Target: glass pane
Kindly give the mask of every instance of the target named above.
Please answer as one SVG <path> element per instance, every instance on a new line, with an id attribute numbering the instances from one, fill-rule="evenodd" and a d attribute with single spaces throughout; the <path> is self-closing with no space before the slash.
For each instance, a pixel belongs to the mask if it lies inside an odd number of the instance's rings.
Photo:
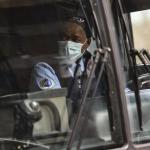
<path id="1" fill-rule="evenodd" d="M 150 122 L 149 119 L 150 121 L 149 110 L 150 101 L 149 94 L 150 90 L 148 89 L 144 89 L 146 90 L 140 90 L 141 101 L 142 107 L 141 106 L 142 110 L 142 123 L 143 121 L 142 126 L 143 130 L 140 129 L 139 123 L 138 112 L 137 110 L 135 97 L 134 92 L 129 92 L 127 93 L 128 101 L 128 107 L 130 119 L 131 129 L 133 136 L 133 141 L 137 144 L 146 143 L 144 142 L 149 142 L 150 138 L 150 131 L 149 133 L 150 129 L 149 126 Z"/>
<path id="2" fill-rule="evenodd" d="M 129 89 L 126 93 L 127 98 L 129 115 L 131 128 L 133 139 L 133 141 L 137 144 L 145 143 L 150 141 L 150 133 L 149 122 L 150 118 L 149 114 L 150 96 L 149 98 L 150 82 L 149 69 L 149 47 L 150 49 L 149 40 L 149 35 L 148 33 L 150 21 L 150 11 L 148 10 L 147 10 L 139 12 L 131 13 L 131 17 L 133 30 L 133 35 L 135 44 L 135 48 L 140 52 L 139 55 L 144 58 L 144 60 L 146 63 L 146 65 L 139 65 L 137 64 L 142 62 L 138 60 L 137 59 L 137 63 L 135 67 L 131 67 L 130 73 L 132 73 L 132 78 L 134 78 L 134 80 L 130 79 L 127 83 Z M 133 82 L 135 82 L 134 69 L 136 69 L 137 82 L 138 86 Z M 143 48 L 147 50 L 148 54 L 144 56 L 141 50 Z M 140 98 L 139 99 L 138 101 L 138 94 Z M 148 56 L 148 57 L 144 57 L 147 56 Z"/>
<path id="3" fill-rule="evenodd" d="M 1 42 L 0 47 L 0 114 L 1 118 L 0 125 L 0 149 L 6 150 L 11 148 L 14 149 L 34 149 L 34 147 L 40 149 L 66 149 L 70 141 L 72 134 L 75 134 L 71 147 L 75 148 L 80 146 L 84 148 L 89 147 L 103 147 L 103 149 L 113 146 L 114 147 L 123 144 L 123 136 L 121 124 L 121 119 L 116 87 L 116 81 L 111 59 L 110 55 L 107 65 L 102 69 L 103 74 L 99 84 L 98 81 L 98 75 L 102 68 L 101 58 L 92 77 L 92 85 L 87 84 L 95 59 L 96 40 L 92 37 L 92 33 L 97 38 L 97 31 L 89 5 L 86 3 L 84 7 L 81 6 L 78 0 L 48 0 L 44 2 L 39 1 L 35 2 L 22 2 L 15 1 L 11 3 L 0 0 L 0 38 Z M 81 103 L 84 95 L 89 85 L 90 89 L 86 98 L 85 105 Z M 79 118 L 79 127 L 75 132 L 74 127 Z M 78 115 L 81 109 L 83 105 L 83 110 L 80 117 Z M 85 13 L 80 9 L 85 8 Z M 95 88 L 98 82 L 98 89 Z M 94 90 L 96 91 L 93 97 Z"/>
<path id="4" fill-rule="evenodd" d="M 150 31 L 149 24 L 150 26 L 150 10 L 145 10 L 143 11 L 142 11 L 131 13 L 131 17 L 133 29 L 133 33 L 134 37 L 135 47 L 138 49 L 147 48 L 145 49 L 150 49 L 149 38 L 149 32 L 147 31 Z"/>
<path id="5" fill-rule="evenodd" d="M 134 43 L 135 48 L 139 51 L 143 49 L 146 49 L 149 54 L 150 47 L 149 40 L 149 33 L 150 27 L 149 29 L 150 21 L 150 10 L 143 10 L 145 11 L 140 11 L 131 13 L 131 18 L 133 31 Z M 139 59 L 137 62 L 138 63 L 142 63 Z M 149 61 L 148 62 L 149 64 Z"/>

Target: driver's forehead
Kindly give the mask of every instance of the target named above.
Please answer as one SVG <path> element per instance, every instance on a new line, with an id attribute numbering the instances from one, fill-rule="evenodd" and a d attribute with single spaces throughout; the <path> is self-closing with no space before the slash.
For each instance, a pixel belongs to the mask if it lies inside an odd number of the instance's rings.
<path id="1" fill-rule="evenodd" d="M 73 40 L 74 38 L 78 38 L 79 40 L 79 42 L 84 42 L 86 39 L 86 35 L 84 29 L 79 25 L 75 23 L 71 22 L 67 22 L 64 27 L 64 37 L 67 38 L 71 38 L 68 40 Z"/>

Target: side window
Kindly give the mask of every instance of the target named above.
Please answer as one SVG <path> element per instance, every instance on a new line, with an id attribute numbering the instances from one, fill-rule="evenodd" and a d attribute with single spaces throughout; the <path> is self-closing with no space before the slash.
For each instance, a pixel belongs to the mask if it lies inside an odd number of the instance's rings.
<path id="1" fill-rule="evenodd" d="M 136 53 L 134 58 L 132 57 L 131 57 L 133 62 L 133 59 L 136 58 L 136 60 L 135 64 L 131 67 L 130 68 L 130 78 L 133 78 L 129 81 L 127 81 L 127 85 L 128 89 L 126 92 L 130 122 L 131 129 L 133 137 L 133 140 L 135 144 L 140 144 L 148 142 L 150 137 L 149 130 L 150 132 L 149 125 L 149 119 L 150 121 L 149 112 L 150 99 L 149 96 L 150 82 L 149 67 L 150 69 L 149 62 L 149 47 L 150 49 L 149 41 L 149 37 L 148 30 L 149 32 L 150 15 L 150 11 L 148 10 L 144 10 L 146 11 L 143 11 L 131 13 L 131 19 L 133 30 L 133 35 L 135 50 L 134 52 Z"/>
<path id="2" fill-rule="evenodd" d="M 149 30 L 150 18 L 150 10 L 142 10 L 144 11 L 135 12 L 131 13 L 131 18 L 133 30 L 134 42 L 136 48 L 139 49 L 139 50 L 144 48 L 149 50 L 150 49 L 150 45 L 148 41 L 149 41 L 149 36 L 148 32 L 150 29 Z"/>

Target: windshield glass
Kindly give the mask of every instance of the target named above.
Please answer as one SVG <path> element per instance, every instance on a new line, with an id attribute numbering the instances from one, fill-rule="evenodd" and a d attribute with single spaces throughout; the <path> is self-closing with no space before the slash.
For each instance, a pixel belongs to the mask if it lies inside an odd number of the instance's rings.
<path id="1" fill-rule="evenodd" d="M 140 11 L 131 13 L 131 18 L 133 30 L 134 44 L 136 49 L 142 54 L 142 49 L 148 50 L 146 51 L 149 53 L 150 46 L 149 41 L 149 32 L 148 32 L 150 29 L 149 30 L 150 20 L 150 10 L 142 10 L 144 11 Z M 137 62 L 138 64 L 142 64 L 142 63 L 139 59 Z M 149 63 L 148 60 L 146 61 L 147 65 Z"/>
<path id="2" fill-rule="evenodd" d="M 131 13 L 130 15 L 128 14 L 124 14 L 117 20 L 116 18 L 116 22 L 120 25 L 120 30 L 118 31 L 120 39 L 120 44 L 122 48 L 122 49 L 121 53 L 123 57 L 122 58 L 123 69 L 126 76 L 125 80 L 126 80 L 125 92 L 127 100 L 128 111 L 129 115 L 130 125 L 132 135 L 132 139 L 135 144 L 142 144 L 148 142 L 149 142 L 150 136 L 150 127 L 149 129 L 150 121 L 149 111 L 150 99 L 150 94 L 149 96 L 150 88 L 150 70 L 149 40 L 149 36 L 148 32 L 149 28 L 149 10 L 143 10 L 145 11 Z M 131 40 L 131 38 L 133 40 L 133 44 Z"/>
<path id="3" fill-rule="evenodd" d="M 77 0 L 50 0 L 45 2 L 39 1 L 35 2 L 19 1 L 10 2 L 6 1 L 0 1 L 0 49 L 0 119 L 0 146 L 3 150 L 18 149 L 31 149 L 38 148 L 39 150 L 52 149 L 65 149 L 77 148 L 101 147 L 104 149 L 108 147 L 114 147 L 123 144 L 123 136 L 121 124 L 121 115 L 117 96 L 116 79 L 113 69 L 111 55 L 106 49 L 102 54 L 94 51 L 100 46 L 96 44 L 99 38 L 94 18 L 89 3 L 84 4 Z M 108 60 L 105 65 L 102 61 L 104 57 Z M 106 56 L 104 52 L 107 51 Z"/>
<path id="4" fill-rule="evenodd" d="M 149 130 L 150 132 L 149 125 L 149 119 L 150 121 L 149 111 L 150 99 L 149 94 L 150 84 L 149 80 L 150 74 L 149 76 L 150 70 L 150 62 L 149 47 L 150 49 L 149 40 L 149 34 L 147 34 L 149 30 L 150 18 L 150 10 L 145 10 L 137 12 L 131 13 L 131 18 L 133 29 L 134 44 L 135 44 L 136 53 L 135 58 L 136 56 L 136 72 L 137 84 L 136 88 L 131 88 L 132 90 L 128 92 L 127 91 L 127 95 L 129 103 L 128 105 L 130 117 L 130 121 L 133 137 L 133 141 L 137 144 L 146 143 L 144 142 L 149 142 L 150 135 Z M 137 106 L 137 97 L 139 97 L 139 106 Z M 135 91 L 140 91 L 135 94 L 134 96 Z M 138 107 L 141 109 L 140 114 Z M 144 59 L 143 60 L 143 61 L 140 60 Z"/>

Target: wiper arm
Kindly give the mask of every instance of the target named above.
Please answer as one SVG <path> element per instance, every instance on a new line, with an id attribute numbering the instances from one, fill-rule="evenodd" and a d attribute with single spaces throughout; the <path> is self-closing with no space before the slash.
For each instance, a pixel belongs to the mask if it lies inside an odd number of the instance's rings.
<path id="1" fill-rule="evenodd" d="M 133 75 L 133 79 L 134 83 L 133 81 L 134 87 L 135 96 L 136 100 L 137 110 L 139 122 L 139 126 L 141 131 L 143 130 L 143 126 L 142 111 L 142 107 L 140 94 L 139 89 L 138 81 L 137 74 L 136 63 L 136 59 L 135 50 L 133 49 L 131 49 L 131 53 L 133 66 L 132 65 L 133 69 L 132 67 L 133 71 L 132 69 L 133 72 L 132 77 Z"/>
<path id="2" fill-rule="evenodd" d="M 100 70 L 98 76 L 94 90 L 92 94 L 91 99 L 93 99 L 96 95 L 96 93 L 98 89 L 98 87 L 100 83 L 104 70 L 105 65 L 108 59 L 108 55 L 111 50 L 109 49 L 111 48 L 106 48 L 100 53 L 104 54 L 102 59 L 101 62 L 102 62 Z M 83 137 L 85 132 L 86 132 L 86 126 L 84 126 L 87 122 L 88 116 L 89 118 L 89 114 L 88 112 L 91 112 L 92 107 L 92 103 L 91 105 L 87 105 L 89 106 L 85 109 L 89 111 L 87 112 L 86 110 L 86 114 L 87 113 L 83 121 L 83 123 L 81 123 L 81 126 L 80 133 L 83 129 L 83 131 L 80 137 L 79 138 L 79 142 L 77 146 L 77 150 L 80 150 L 80 145 L 81 147 Z"/>
<path id="3" fill-rule="evenodd" d="M 91 69 L 90 75 L 87 81 L 87 86 L 86 90 L 81 99 L 81 102 L 78 114 L 77 113 L 77 118 L 74 125 L 69 141 L 67 146 L 67 150 L 71 150 L 74 138 L 76 134 L 78 129 L 79 129 L 80 124 L 81 116 L 84 110 L 84 108 L 86 104 L 87 97 L 91 86 L 93 77 L 95 72 L 95 70 L 99 61 L 101 54 L 102 51 L 103 53 L 103 49 L 99 49 L 95 52 L 97 52 L 96 55 L 93 66 L 92 67 L 92 71 Z M 95 90 L 93 96 L 95 95 L 98 85 L 96 85 Z M 101 70 L 100 72 L 99 79 L 97 80 L 100 80 L 102 74 Z M 106 55 L 104 56 L 105 58 L 107 54 L 104 54 Z M 107 53 L 108 52 L 106 49 L 106 53 Z M 80 143 L 79 146 L 80 148 Z"/>
<path id="4" fill-rule="evenodd" d="M 34 147 L 38 147 L 42 148 L 46 150 L 50 150 L 50 147 L 39 143 L 34 143 L 30 141 L 24 141 L 10 138 L 0 138 L 0 142 L 9 142 L 18 143 L 23 145 L 23 149 L 27 149 L 31 146 Z M 19 146 L 21 146 L 20 144 Z"/>

